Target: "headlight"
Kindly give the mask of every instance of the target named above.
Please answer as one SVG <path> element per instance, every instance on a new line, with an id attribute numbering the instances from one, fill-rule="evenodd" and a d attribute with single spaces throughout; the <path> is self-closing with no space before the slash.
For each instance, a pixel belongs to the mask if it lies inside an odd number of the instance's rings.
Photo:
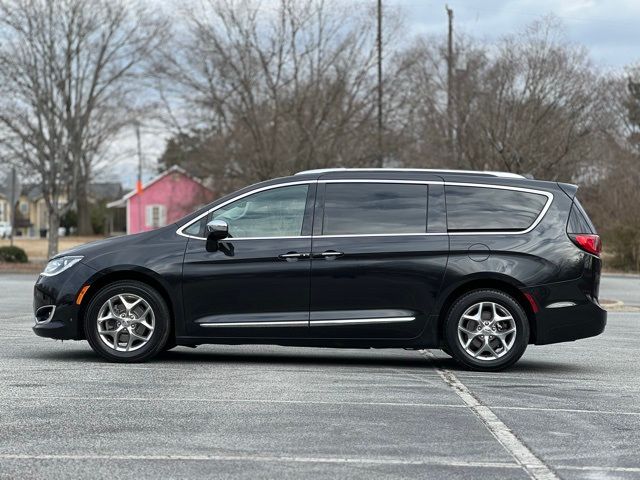
<path id="1" fill-rule="evenodd" d="M 71 267 L 77 263 L 82 260 L 83 256 L 62 256 L 49 261 L 41 275 L 46 276 L 55 276 Z"/>

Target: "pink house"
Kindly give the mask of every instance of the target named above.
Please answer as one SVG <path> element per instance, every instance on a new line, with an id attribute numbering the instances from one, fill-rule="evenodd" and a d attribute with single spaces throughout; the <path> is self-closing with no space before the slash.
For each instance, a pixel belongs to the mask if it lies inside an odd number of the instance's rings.
<path id="1" fill-rule="evenodd" d="M 118 200 L 108 204 L 107 208 L 126 208 L 126 227 L 127 235 L 155 229 L 175 222 L 187 214 L 213 200 L 215 193 L 179 166 L 173 166 L 150 181 L 143 185 L 141 189 L 136 188 Z"/>

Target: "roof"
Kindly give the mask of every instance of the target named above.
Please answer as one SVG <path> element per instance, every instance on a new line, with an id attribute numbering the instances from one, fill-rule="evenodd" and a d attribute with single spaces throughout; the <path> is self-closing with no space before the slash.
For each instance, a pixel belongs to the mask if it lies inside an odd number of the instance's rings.
<path id="1" fill-rule="evenodd" d="M 97 200 L 112 200 L 118 198 L 122 196 L 123 190 L 122 185 L 118 182 L 92 182 L 89 186 L 88 190 L 91 197 Z"/>
<path id="2" fill-rule="evenodd" d="M 143 190 L 146 190 L 154 184 L 161 180 L 169 174 L 178 172 L 186 176 L 192 180 L 202 185 L 203 187 L 209 189 L 200 180 L 190 174 L 184 169 L 177 165 L 175 165 L 161 173 L 143 185 Z M 119 199 L 107 204 L 107 208 L 122 207 L 126 206 L 126 201 L 138 194 L 136 189 L 133 189 Z"/>
<path id="3" fill-rule="evenodd" d="M 318 174 L 336 172 L 348 172 L 352 171 L 361 172 L 405 172 L 409 173 L 413 172 L 420 173 L 442 173 L 453 174 L 476 175 L 489 176 L 505 178 L 517 178 L 521 179 L 526 178 L 522 175 L 509 172 L 487 171 L 459 170 L 451 169 L 428 169 L 406 168 L 327 168 L 325 169 L 315 169 L 298 172 L 294 175 L 314 174 Z"/>

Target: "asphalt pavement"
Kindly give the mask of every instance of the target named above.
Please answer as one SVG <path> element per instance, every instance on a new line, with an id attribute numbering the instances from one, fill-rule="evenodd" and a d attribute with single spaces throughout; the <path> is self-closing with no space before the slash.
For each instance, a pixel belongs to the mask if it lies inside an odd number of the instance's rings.
<path id="1" fill-rule="evenodd" d="M 600 297 L 602 298 L 618 300 L 624 302 L 625 305 L 633 307 L 640 307 L 640 275 L 630 275 L 626 274 L 612 275 L 604 275 L 600 289 Z"/>
<path id="2" fill-rule="evenodd" d="M 508 371 L 490 374 L 464 371 L 440 351 L 306 349 L 265 346 L 202 346 L 195 349 L 177 348 L 146 364 L 118 365 L 101 362 L 85 342 L 58 342 L 37 337 L 32 333 L 31 293 L 34 276 L 4 275 L 0 277 L 0 478 L 290 478 L 569 479 L 640 479 L 640 366 L 637 342 L 640 313 L 610 313 L 606 332 L 598 337 L 560 345 L 530 346 L 521 361 Z M 601 296 L 615 299 L 618 292 L 639 303 L 640 285 L 637 277 L 604 277 Z"/>

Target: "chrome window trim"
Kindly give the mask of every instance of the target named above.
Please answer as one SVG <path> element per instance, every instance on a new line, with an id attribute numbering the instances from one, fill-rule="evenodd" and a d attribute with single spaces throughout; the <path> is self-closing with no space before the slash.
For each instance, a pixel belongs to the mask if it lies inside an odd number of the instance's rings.
<path id="1" fill-rule="evenodd" d="M 450 186 L 475 187 L 517 191 L 547 196 L 547 202 L 534 222 L 526 230 L 512 231 L 475 231 L 453 232 L 424 232 L 389 234 L 354 234 L 332 235 L 297 236 L 251 237 L 242 237 L 225 239 L 225 241 L 296 239 L 325 238 L 385 237 L 418 236 L 437 236 L 446 235 L 457 236 L 480 235 L 522 235 L 530 232 L 541 222 L 552 204 L 554 197 L 553 193 L 545 191 L 523 187 L 478 183 L 410 180 L 380 179 L 329 179 L 325 180 L 310 180 L 289 182 L 262 187 L 248 191 L 208 210 L 176 230 L 177 234 L 187 238 L 206 241 L 206 238 L 185 234 L 184 230 L 210 213 L 235 201 L 256 193 L 277 188 L 288 186 L 318 183 L 324 184 L 333 183 L 379 183 L 441 185 Z"/>
<path id="2" fill-rule="evenodd" d="M 176 234 L 189 238 L 206 241 L 206 237 L 198 237 L 184 233 L 184 230 L 210 213 L 219 209 L 231 203 L 256 193 L 281 187 L 316 183 L 316 180 L 308 180 L 304 181 L 297 181 L 270 185 L 254 189 L 234 197 L 204 212 L 203 213 L 176 230 Z M 275 236 L 273 237 L 241 237 L 229 239 L 230 240 L 272 239 L 297 238 L 307 238 L 302 236 L 298 236 L 292 237 L 288 236 L 280 237 Z"/>
<path id="3" fill-rule="evenodd" d="M 521 187 L 508 186 L 489 184 L 480 184 L 465 182 L 445 182 L 445 197 L 446 195 L 446 186 L 478 187 L 483 188 L 489 188 L 501 190 L 509 190 L 542 195 L 547 197 L 547 201 L 545 205 L 538 216 L 530 226 L 526 230 L 512 231 L 482 231 L 448 232 L 448 235 L 454 236 L 477 235 L 520 235 L 528 233 L 534 229 L 542 220 L 552 204 L 554 197 L 553 193 L 545 191 Z"/>
<path id="4" fill-rule="evenodd" d="M 321 235 L 316 235 L 313 237 L 318 239 L 323 238 L 347 238 L 370 237 L 410 237 L 433 236 L 443 236 L 448 234 L 445 232 L 426 232 L 422 233 L 407 233 L 385 234 L 343 234 Z"/>

